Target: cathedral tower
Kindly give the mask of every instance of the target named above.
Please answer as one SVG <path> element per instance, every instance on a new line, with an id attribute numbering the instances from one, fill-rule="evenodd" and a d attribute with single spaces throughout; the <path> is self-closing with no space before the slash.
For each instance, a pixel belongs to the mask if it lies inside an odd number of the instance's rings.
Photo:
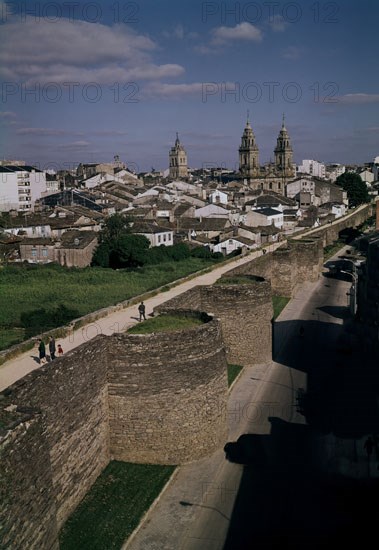
<path id="1" fill-rule="evenodd" d="M 177 133 L 174 147 L 171 148 L 169 154 L 169 177 L 173 179 L 187 178 L 188 176 L 187 154 L 184 148 L 181 144 Z"/>
<path id="2" fill-rule="evenodd" d="M 255 136 L 254 134 L 248 118 L 246 124 L 241 140 L 241 145 L 239 149 L 239 168 L 241 175 L 248 178 L 251 177 L 258 177 L 260 168 L 259 165 L 259 150 L 255 140 Z"/>
<path id="3" fill-rule="evenodd" d="M 294 176 L 293 161 L 293 152 L 289 136 L 286 128 L 284 122 L 284 114 L 283 117 L 282 126 L 277 139 L 277 145 L 274 151 L 275 155 L 275 170 L 279 173 L 284 177 L 290 177 Z"/>

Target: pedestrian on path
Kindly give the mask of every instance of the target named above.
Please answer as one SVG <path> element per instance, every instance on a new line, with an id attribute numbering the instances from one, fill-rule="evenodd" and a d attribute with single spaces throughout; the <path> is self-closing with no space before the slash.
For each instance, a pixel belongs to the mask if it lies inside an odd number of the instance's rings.
<path id="1" fill-rule="evenodd" d="M 58 356 L 62 356 L 63 354 L 63 350 L 61 344 L 58 344 L 57 350 L 58 352 Z"/>
<path id="2" fill-rule="evenodd" d="M 145 306 L 143 300 L 138 307 L 139 315 L 139 321 L 142 321 L 142 317 L 145 321 L 146 320 L 145 311 Z"/>
<path id="3" fill-rule="evenodd" d="M 39 339 L 38 341 L 39 343 L 38 348 L 39 354 L 39 358 L 40 364 L 44 364 L 47 362 L 46 357 L 46 353 L 45 344 L 42 339 Z"/>
<path id="4" fill-rule="evenodd" d="M 56 349 L 55 340 L 53 336 L 50 336 L 49 341 L 49 345 L 50 359 L 53 360 L 55 359 L 55 355 Z"/>

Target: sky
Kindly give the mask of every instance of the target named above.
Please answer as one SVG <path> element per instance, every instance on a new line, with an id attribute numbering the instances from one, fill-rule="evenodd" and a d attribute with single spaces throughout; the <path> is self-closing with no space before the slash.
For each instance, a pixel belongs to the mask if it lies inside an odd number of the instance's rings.
<path id="1" fill-rule="evenodd" d="M 20 159 L 44 169 L 72 169 L 81 162 L 111 162 L 115 154 L 134 171 L 163 170 L 168 167 L 168 153 L 178 132 L 191 168 L 221 166 L 238 169 L 238 148 L 248 115 L 254 131 L 262 164 L 271 160 L 283 117 L 292 142 L 295 163 L 307 159 L 348 164 L 371 162 L 379 153 L 379 80 L 377 35 L 379 4 L 376 0 L 302 1 L 224 2 L 189 0 L 94 1 L 7 1 L 0 0 L 0 77 L 1 83 L 0 128 L 0 157 L 8 159 Z"/>

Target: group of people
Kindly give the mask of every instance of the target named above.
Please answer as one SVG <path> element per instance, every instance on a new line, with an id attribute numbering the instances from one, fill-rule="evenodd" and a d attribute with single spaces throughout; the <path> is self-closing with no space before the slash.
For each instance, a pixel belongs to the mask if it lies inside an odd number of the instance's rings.
<path id="1" fill-rule="evenodd" d="M 56 345 L 54 337 L 50 336 L 48 342 L 48 347 L 50 355 L 50 360 L 54 360 L 56 357 L 56 351 L 59 356 L 63 355 L 63 350 L 61 344 Z M 39 359 L 40 364 L 47 364 L 46 350 L 46 346 L 44 341 L 40 338 L 38 341 L 38 345 Z"/>
<path id="2" fill-rule="evenodd" d="M 63 355 L 63 350 L 61 344 L 56 345 L 54 337 L 50 336 L 48 342 L 48 347 L 50 355 L 50 360 L 54 360 L 56 357 L 56 351 L 59 356 Z M 40 338 L 38 341 L 38 345 L 39 359 L 40 364 L 47 364 L 46 350 L 46 346 L 44 341 Z M 138 307 L 139 321 L 146 320 L 145 309 L 145 305 L 143 300 Z"/>

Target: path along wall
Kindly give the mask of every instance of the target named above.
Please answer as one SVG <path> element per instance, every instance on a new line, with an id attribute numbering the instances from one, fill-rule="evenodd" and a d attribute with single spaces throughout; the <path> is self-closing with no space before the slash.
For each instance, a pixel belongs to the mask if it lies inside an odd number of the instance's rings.
<path id="1" fill-rule="evenodd" d="M 219 320 L 196 312 L 206 322 L 189 330 L 163 334 L 138 335 L 118 334 L 98 337 L 31 373 L 0 394 L 0 527 L 0 548 L 58 549 L 58 531 L 85 495 L 111 458 L 128 461 L 177 464 L 205 456 L 226 442 L 227 363 Z"/>
<path id="2" fill-rule="evenodd" d="M 183 308 L 198 308 L 212 313 L 220 319 L 224 339 L 227 346 L 227 354 L 228 362 L 245 366 L 266 362 L 271 359 L 271 336 L 273 312 L 270 283 L 261 277 L 251 276 L 241 284 L 222 283 L 223 278 L 229 277 L 229 271 L 220 279 L 218 284 L 210 286 L 197 286 L 180 296 L 168 301 L 153 310 L 158 313 L 179 310 Z"/>

